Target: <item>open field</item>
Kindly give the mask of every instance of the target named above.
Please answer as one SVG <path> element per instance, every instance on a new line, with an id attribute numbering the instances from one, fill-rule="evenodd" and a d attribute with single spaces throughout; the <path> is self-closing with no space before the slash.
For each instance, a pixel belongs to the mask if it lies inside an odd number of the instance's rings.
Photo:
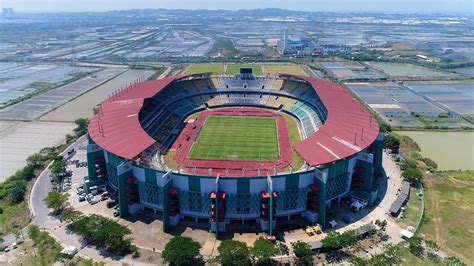
<path id="1" fill-rule="evenodd" d="M 226 160 L 251 161 L 266 161 L 277 160 L 279 157 L 276 123 L 275 118 L 261 117 L 253 117 L 247 116 L 243 117 L 231 116 L 209 116 L 200 132 L 200 133 L 189 154 L 190 158 L 195 159 Z"/>
<path id="2" fill-rule="evenodd" d="M 44 114 L 80 95 L 103 83 L 125 71 L 127 69 L 121 68 L 107 68 L 105 69 L 83 78 L 54 89 L 52 89 L 44 93 L 4 109 L 0 111 L 0 118 L 8 120 L 33 120 L 38 118 Z"/>
<path id="3" fill-rule="evenodd" d="M 283 64 L 265 64 L 267 65 L 263 65 L 264 71 L 267 75 L 273 75 L 281 73 L 293 74 L 298 75 L 302 75 L 307 76 L 307 75 L 302 69 L 299 65 Z"/>
<path id="4" fill-rule="evenodd" d="M 65 138 L 65 134 L 71 134 L 76 124 L 72 123 L 38 122 L 11 122 L 1 121 L 0 124 L 1 131 L 0 132 L 0 182 L 2 182 L 17 171 L 25 166 L 27 157 L 41 150 L 42 148 L 54 146 L 61 143 Z"/>
<path id="5" fill-rule="evenodd" d="M 187 68 L 184 71 L 185 74 L 189 74 L 202 73 L 210 72 L 214 75 L 220 75 L 223 73 L 224 69 L 224 65 L 216 63 L 217 64 L 195 64 L 191 65 Z"/>
<path id="6" fill-rule="evenodd" d="M 102 101 L 106 99 L 108 95 L 117 90 L 124 87 L 140 77 L 144 76 L 147 77 L 151 76 L 155 72 L 150 70 L 129 70 L 92 90 L 63 105 L 41 117 L 40 120 L 49 121 L 73 121 L 78 118 L 89 118 L 93 116 L 93 108 Z"/>
<path id="7" fill-rule="evenodd" d="M 262 66 L 259 64 L 228 64 L 226 70 L 226 75 L 232 75 L 239 74 L 240 72 L 240 68 L 244 67 L 245 68 L 252 68 L 253 74 L 253 75 L 257 76 L 261 76 L 262 74 Z"/>
<path id="8" fill-rule="evenodd" d="M 47 90 L 65 83 L 72 81 L 72 80 L 99 70 L 99 68 L 91 67 L 82 67 L 70 65 L 40 64 L 28 64 L 6 63 L 0 63 L 0 104 L 7 103 L 7 102 L 29 94 Z"/>
<path id="9" fill-rule="evenodd" d="M 403 63 L 397 63 L 375 62 L 370 62 L 369 65 L 373 67 L 382 71 L 388 75 L 396 77 L 444 77 L 454 76 L 455 74 L 439 71 L 432 69 L 411 64 Z"/>
<path id="10" fill-rule="evenodd" d="M 441 249 L 451 255 L 459 257 L 468 265 L 474 265 L 474 260 L 472 254 L 472 249 L 474 241 L 474 225 L 473 221 L 474 217 L 474 171 L 458 172 L 460 171 L 436 174 L 427 179 L 428 187 L 425 191 L 425 214 L 420 233 L 427 239 L 435 240 L 441 247 Z"/>
<path id="11" fill-rule="evenodd" d="M 438 170 L 470 170 L 474 169 L 474 132 L 438 132 L 416 131 L 397 131 L 397 134 L 408 136 L 418 143 L 421 149 L 421 154 L 425 157 L 427 157 L 435 161 L 438 165 Z"/>

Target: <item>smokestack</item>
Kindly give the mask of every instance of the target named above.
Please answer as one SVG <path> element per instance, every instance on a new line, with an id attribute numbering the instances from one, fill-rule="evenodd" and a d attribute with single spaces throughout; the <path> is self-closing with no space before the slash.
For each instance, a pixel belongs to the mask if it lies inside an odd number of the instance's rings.
<path id="1" fill-rule="evenodd" d="M 286 30 L 284 30 L 283 43 L 284 43 L 283 46 L 283 51 L 286 51 L 287 50 L 288 40 L 288 31 Z"/>

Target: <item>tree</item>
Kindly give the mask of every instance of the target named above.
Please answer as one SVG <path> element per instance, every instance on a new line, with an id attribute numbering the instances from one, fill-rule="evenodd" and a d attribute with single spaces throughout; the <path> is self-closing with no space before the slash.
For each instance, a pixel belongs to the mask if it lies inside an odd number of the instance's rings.
<path id="1" fill-rule="evenodd" d="M 381 231 L 385 231 L 388 223 L 387 220 L 381 220 L 377 219 L 375 222 L 375 226 L 376 224 L 380 229 Z"/>
<path id="2" fill-rule="evenodd" d="M 69 208 L 65 208 L 62 212 L 60 217 L 61 221 L 72 222 L 73 222 L 81 217 L 82 213 L 70 207 Z"/>
<path id="3" fill-rule="evenodd" d="M 380 124 L 380 130 L 385 133 L 393 131 L 392 130 L 392 129 L 390 125 L 382 121 Z"/>
<path id="4" fill-rule="evenodd" d="M 89 119 L 84 118 L 80 118 L 75 120 L 75 124 L 78 126 L 73 130 L 77 137 L 78 137 L 85 134 L 87 130 L 87 127 L 89 123 Z"/>
<path id="5" fill-rule="evenodd" d="M 272 257 L 278 254 L 279 250 L 277 246 L 273 243 L 261 237 L 255 241 L 252 248 L 250 249 L 250 253 L 254 261 L 261 264 L 271 264 L 272 260 Z"/>
<path id="6" fill-rule="evenodd" d="M 301 241 L 298 241 L 291 244 L 295 255 L 298 259 L 298 264 L 301 265 L 310 265 L 314 254 L 312 250 L 310 245 L 306 243 Z"/>
<path id="7" fill-rule="evenodd" d="M 423 255 L 424 251 L 423 242 L 421 238 L 416 236 L 415 236 L 408 241 L 409 247 L 410 252 L 414 255 L 418 257 L 420 257 Z"/>
<path id="8" fill-rule="evenodd" d="M 9 186 L 7 189 L 8 199 L 11 204 L 17 204 L 23 201 L 26 190 L 26 182 L 27 181 L 19 179 L 21 180 L 16 180 L 9 184 Z"/>
<path id="9" fill-rule="evenodd" d="M 384 148 L 386 148 L 392 150 L 393 153 L 397 153 L 399 152 L 400 142 L 399 138 L 398 138 L 391 134 L 388 134 L 384 136 L 383 144 Z"/>
<path id="10" fill-rule="evenodd" d="M 59 178 L 64 172 L 67 165 L 66 160 L 61 156 L 56 156 L 52 165 L 51 166 L 51 172 L 53 175 L 55 180 L 59 182 L 60 180 L 60 178 Z"/>
<path id="11" fill-rule="evenodd" d="M 66 138 L 65 136 L 66 140 L 66 142 L 67 144 L 71 143 L 74 139 L 74 138 L 75 137 L 70 134 L 66 134 Z"/>
<path id="12" fill-rule="evenodd" d="M 111 219 L 99 215 L 94 214 L 87 216 L 81 216 L 68 226 L 72 231 L 82 236 L 82 237 L 86 242 L 97 246 L 117 255 L 123 256 L 137 251 L 137 248 L 131 243 L 131 239 L 127 237 L 131 232 L 128 228 L 119 224 Z"/>
<path id="13" fill-rule="evenodd" d="M 416 168 L 407 168 L 402 174 L 403 179 L 409 182 L 414 184 L 418 183 L 422 181 L 422 174 L 420 170 Z"/>
<path id="14" fill-rule="evenodd" d="M 340 234 L 341 233 L 335 231 L 329 232 L 327 236 L 321 241 L 323 245 L 324 248 L 329 249 L 339 249 L 345 247 L 350 246 L 354 244 L 358 241 L 358 238 L 354 230 L 350 230 Z"/>
<path id="15" fill-rule="evenodd" d="M 199 243 L 195 241 L 188 237 L 176 236 L 169 241 L 166 245 L 162 253 L 162 258 L 169 263 L 173 263 L 177 265 L 190 265 L 199 260 L 199 255 L 200 255 L 199 251 L 201 247 Z"/>
<path id="16" fill-rule="evenodd" d="M 219 253 L 218 260 L 223 266 L 230 265 L 236 265 L 234 266 L 243 265 L 250 265 L 249 257 L 250 255 L 249 250 L 246 243 L 238 241 L 232 240 L 223 240 L 217 249 Z"/>
<path id="17" fill-rule="evenodd" d="M 48 195 L 44 200 L 48 208 L 52 208 L 54 213 L 58 213 L 62 210 L 67 206 L 67 202 L 68 194 L 63 194 L 59 192 L 55 191 L 51 191 Z"/>
<path id="18" fill-rule="evenodd" d="M 26 161 L 28 165 L 32 165 L 34 168 L 38 168 L 42 166 L 43 166 L 44 163 L 46 159 L 40 154 L 39 153 L 35 153 L 27 158 Z"/>

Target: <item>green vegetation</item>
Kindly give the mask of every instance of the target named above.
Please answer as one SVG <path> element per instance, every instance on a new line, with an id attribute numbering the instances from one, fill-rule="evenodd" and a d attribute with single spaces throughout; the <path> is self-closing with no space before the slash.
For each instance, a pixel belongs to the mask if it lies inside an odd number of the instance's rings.
<path id="1" fill-rule="evenodd" d="M 63 194 L 57 191 L 53 191 L 49 193 L 48 193 L 47 197 L 44 200 L 44 201 L 48 208 L 52 208 L 53 209 L 53 213 L 57 214 L 61 212 L 67 205 L 67 200 L 69 196 L 68 194 Z"/>
<path id="2" fill-rule="evenodd" d="M 323 248 L 327 249 L 331 249 L 334 250 L 353 245 L 358 242 L 358 237 L 355 232 L 356 231 L 350 230 L 340 234 L 339 232 L 333 231 L 329 232 L 326 237 L 322 240 L 321 240 Z"/>
<path id="3" fill-rule="evenodd" d="M 213 64 L 197 64 L 191 65 L 183 72 L 186 74 L 205 73 L 209 72 L 213 74 L 214 75 L 220 75 L 222 74 L 224 70 L 224 65 L 222 64 L 217 63 Z"/>
<path id="4" fill-rule="evenodd" d="M 301 141 L 297 123 L 295 119 L 289 115 L 282 113 L 282 114 L 285 119 L 287 124 L 288 132 L 290 138 L 290 142 L 292 146 L 292 167 L 294 170 L 298 170 L 305 162 L 304 160 L 295 149 L 294 146 L 295 145 Z"/>
<path id="5" fill-rule="evenodd" d="M 298 261 L 298 265 L 311 265 L 312 263 L 314 253 L 313 252 L 310 245 L 306 243 L 301 241 L 298 241 L 291 244 L 295 255 L 296 256 Z"/>
<path id="6" fill-rule="evenodd" d="M 474 212 L 471 210 L 474 205 L 474 171 L 455 171 L 451 172 L 435 173 L 433 176 L 426 180 L 429 186 L 425 191 L 425 212 L 420 233 L 428 240 L 435 240 L 442 249 L 449 254 L 460 258 L 468 264 L 473 264 L 472 253 L 472 244 L 474 241 L 474 235 L 467 232 L 474 232 L 474 226 L 472 222 L 474 218 Z"/>
<path id="7" fill-rule="evenodd" d="M 249 259 L 250 255 L 249 250 L 246 243 L 238 241 L 232 240 L 223 240 L 217 249 L 219 253 L 217 258 L 218 262 L 225 266 L 229 265 L 230 266 L 250 265 L 250 261 Z"/>
<path id="8" fill-rule="evenodd" d="M 237 54 L 238 52 L 235 48 L 235 47 L 232 40 L 228 38 L 217 38 L 215 43 L 210 53 L 212 55 L 219 53 L 223 56 L 226 57 Z"/>
<path id="9" fill-rule="evenodd" d="M 471 256 L 472 250 L 471 244 L 474 240 L 471 234 L 465 233 L 474 231 L 472 221 L 474 217 L 472 210 L 474 203 L 474 171 L 450 171 L 448 172 L 435 172 L 424 176 L 423 180 L 425 185 L 424 194 L 425 206 L 425 210 L 419 234 L 428 240 L 433 240 L 437 242 L 441 249 L 450 255 L 457 257 L 469 264 L 474 263 Z M 420 152 L 420 146 L 409 137 L 405 136 L 400 137 L 401 142 L 400 149 L 401 153 L 406 159 L 405 165 L 407 169 L 416 167 L 423 173 L 429 167 L 422 161 L 416 161 L 411 157 L 414 152 Z M 408 252 L 406 252 L 412 256 L 410 261 L 406 261 L 406 265 L 413 265 L 420 264 L 420 260 Z M 452 152 L 447 152 L 444 148 L 442 153 L 437 145 L 432 145 L 437 147 L 438 151 L 446 159 L 446 155 L 452 156 Z M 461 141 L 461 145 L 465 145 L 467 141 Z M 408 209 L 408 215 L 410 215 L 410 209 Z"/>
<path id="10" fill-rule="evenodd" d="M 31 225 L 28 229 L 28 236 L 33 240 L 34 247 L 37 251 L 35 254 L 35 262 L 40 265 L 51 265 L 60 258 L 61 247 L 59 243 L 56 242 L 54 238 L 53 238 L 46 232 L 42 231 L 35 225 Z"/>
<path id="11" fill-rule="evenodd" d="M 10 233 L 15 233 L 28 224 L 30 220 L 29 210 L 25 201 L 27 191 L 31 185 L 32 181 L 52 158 L 56 156 L 57 152 L 55 148 L 46 148 L 37 153 L 27 158 L 27 164 L 23 169 L 19 170 L 0 185 L 0 236 Z"/>
<path id="12" fill-rule="evenodd" d="M 79 118 L 74 121 L 76 125 L 76 128 L 73 130 L 77 137 L 81 136 L 87 133 L 87 128 L 90 121 L 88 118 Z"/>
<path id="13" fill-rule="evenodd" d="M 79 234 L 87 242 L 112 253 L 122 256 L 132 253 L 137 256 L 138 249 L 131 243 L 131 239 L 127 236 L 132 232 L 128 228 L 119 224 L 111 219 L 94 214 L 86 216 L 82 216 L 71 223 L 68 227 L 75 233 Z"/>
<path id="14" fill-rule="evenodd" d="M 199 243 L 195 241 L 188 237 L 177 236 L 173 238 L 166 244 L 165 248 L 162 253 L 162 257 L 166 262 L 173 263 L 176 265 L 196 265 L 202 263 L 202 259 L 199 252 L 201 247 Z"/>
<path id="15" fill-rule="evenodd" d="M 380 254 L 375 255 L 367 260 L 360 258 L 361 257 L 352 256 L 349 258 L 349 262 L 356 266 L 371 266 L 394 265 L 398 265 L 402 262 L 402 258 L 404 258 L 403 253 L 403 247 L 399 245 L 388 244 L 384 248 L 384 252 Z"/>
<path id="16" fill-rule="evenodd" d="M 392 134 L 386 134 L 384 137 L 383 144 L 384 148 L 386 148 L 392 150 L 393 153 L 397 153 L 399 152 L 400 142 L 399 138 L 396 135 Z"/>
<path id="17" fill-rule="evenodd" d="M 299 65 L 281 64 L 267 64 L 263 66 L 264 68 L 264 72 L 269 75 L 273 75 L 281 73 L 300 75 L 308 76 L 307 75 L 302 69 Z"/>
<path id="18" fill-rule="evenodd" d="M 262 68 L 260 64 L 228 64 L 227 67 L 225 75 L 232 75 L 239 74 L 240 72 L 240 68 L 252 68 L 253 75 L 257 76 L 261 76 L 262 74 Z"/>
<path id="19" fill-rule="evenodd" d="M 254 262 L 254 263 L 264 265 L 271 265 L 273 260 L 272 261 L 272 257 L 278 254 L 279 250 L 277 246 L 273 243 L 261 237 L 255 241 L 252 248 L 250 249 L 250 253 L 251 257 Z"/>
<path id="20" fill-rule="evenodd" d="M 418 183 L 422 181 L 423 176 L 421 172 L 418 168 L 409 168 L 405 170 L 404 170 L 402 174 L 403 179 L 413 184 L 414 184 Z"/>
<path id="21" fill-rule="evenodd" d="M 240 116 L 210 116 L 207 119 L 197 138 L 189 155 L 193 159 L 233 160 L 269 161 L 278 159 L 279 157 L 276 122 L 274 118 L 264 117 Z"/>
<path id="22" fill-rule="evenodd" d="M 421 199 L 417 194 L 418 190 L 414 188 L 411 188 L 410 196 L 406 205 L 406 206 L 405 210 L 403 214 L 403 218 L 400 220 L 403 225 L 402 228 L 407 228 L 408 226 L 412 226 L 413 228 L 417 228 L 416 227 L 420 221 L 422 213 L 422 208 Z"/>

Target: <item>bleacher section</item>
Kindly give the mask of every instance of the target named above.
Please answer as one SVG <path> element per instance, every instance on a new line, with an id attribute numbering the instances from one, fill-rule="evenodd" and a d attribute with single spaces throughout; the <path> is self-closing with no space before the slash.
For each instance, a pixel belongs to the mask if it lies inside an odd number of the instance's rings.
<path id="1" fill-rule="evenodd" d="M 170 145 L 184 125 L 180 122 L 194 112 L 205 109 L 228 106 L 248 106 L 268 108 L 276 110 L 281 110 L 292 114 L 298 119 L 305 139 L 315 133 L 322 125 L 327 117 L 327 113 L 319 98 L 310 85 L 302 81 L 286 79 L 260 78 L 249 80 L 244 80 L 237 78 L 193 78 L 175 82 L 150 99 L 147 99 L 139 115 L 141 125 L 149 135 L 154 137 L 161 148 Z"/>

